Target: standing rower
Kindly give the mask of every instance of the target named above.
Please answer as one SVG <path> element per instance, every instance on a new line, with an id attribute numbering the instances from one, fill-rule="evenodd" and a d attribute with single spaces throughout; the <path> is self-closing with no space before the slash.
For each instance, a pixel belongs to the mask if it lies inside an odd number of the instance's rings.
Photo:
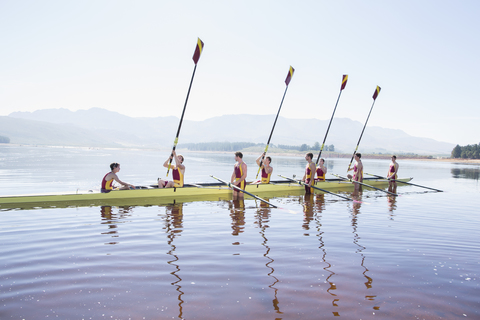
<path id="1" fill-rule="evenodd" d="M 235 153 L 235 158 L 236 162 L 234 166 L 234 169 L 231 178 L 231 183 L 232 183 L 238 187 L 243 190 L 245 190 L 246 184 L 247 170 L 247 166 L 245 162 L 243 162 L 243 155 L 240 151 Z M 233 191 L 233 198 L 234 200 L 238 198 L 243 198 L 243 192 L 237 190 L 237 189 L 233 188 L 232 193 Z"/>
<path id="2" fill-rule="evenodd" d="M 110 165 L 111 171 L 104 176 L 101 183 L 101 192 L 103 193 L 107 193 L 113 190 L 118 190 L 135 189 L 135 186 L 132 185 L 122 181 L 118 178 L 117 174 L 120 170 L 120 164 L 118 163 L 111 163 Z M 113 182 L 114 180 L 123 186 L 120 187 L 115 187 L 113 186 Z"/>
<path id="3" fill-rule="evenodd" d="M 398 168 L 399 170 L 399 165 L 396 161 L 396 155 L 392 155 L 391 159 L 392 161 L 390 164 L 388 172 L 387 177 L 390 181 L 389 182 L 389 191 L 394 190 L 396 190 L 397 183 L 396 183 Z"/>
<path id="4" fill-rule="evenodd" d="M 183 164 L 184 158 L 181 154 L 177 155 L 175 150 L 173 150 L 169 158 L 164 162 L 163 166 L 167 168 L 171 159 L 175 159 L 175 164 L 171 165 L 173 181 L 169 181 L 161 179 L 158 179 L 158 188 L 162 188 L 183 187 L 184 183 L 185 166 Z"/>
<path id="5" fill-rule="evenodd" d="M 306 184 L 305 189 L 306 193 L 313 193 L 313 188 L 311 188 L 311 187 L 314 182 L 316 167 L 314 162 L 312 162 L 313 157 L 313 153 L 307 153 L 305 156 L 305 161 L 306 159 L 307 163 L 304 176 L 303 175 L 302 181 Z"/>

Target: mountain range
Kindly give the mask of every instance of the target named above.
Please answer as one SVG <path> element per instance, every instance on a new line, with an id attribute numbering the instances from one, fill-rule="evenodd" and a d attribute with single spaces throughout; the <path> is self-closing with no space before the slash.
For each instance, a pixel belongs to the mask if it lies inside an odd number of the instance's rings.
<path id="1" fill-rule="evenodd" d="M 100 108 L 92 108 L 87 110 L 72 111 L 65 109 L 47 109 L 30 112 L 16 112 L 0 117 L 0 136 L 10 137 L 10 144 L 105 147 L 142 147 L 168 149 L 172 147 L 180 119 L 174 116 L 149 118 L 141 117 L 130 117 Z M 247 115 L 225 115 L 200 121 L 183 120 L 178 148 L 187 143 L 214 142 L 241 142 L 266 143 L 270 134 L 275 115 Z M 358 152 L 371 153 L 406 153 L 435 155 L 450 154 L 455 145 L 428 138 L 414 137 L 400 130 L 371 126 L 367 126 L 363 135 Z M 312 146 L 317 142 L 322 143 L 329 121 L 316 119 L 291 119 L 279 117 L 270 144 L 297 145 L 306 144 Z M 325 144 L 335 146 L 335 151 L 349 153 L 355 149 L 364 124 L 347 118 L 334 118 Z"/>

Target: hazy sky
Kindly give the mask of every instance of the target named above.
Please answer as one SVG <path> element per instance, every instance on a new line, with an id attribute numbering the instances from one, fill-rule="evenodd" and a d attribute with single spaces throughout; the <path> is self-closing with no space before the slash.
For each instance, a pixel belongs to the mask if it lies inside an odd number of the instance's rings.
<path id="1" fill-rule="evenodd" d="M 117 1 L 44 1 L 0 0 L 0 115 L 4 116 L 16 111 L 31 111 L 50 108 L 85 109 L 99 107 L 136 117 L 175 116 L 180 118 L 194 65 L 192 58 L 198 36 L 205 44 L 197 69 L 185 116 L 188 120 L 200 120 L 225 114 L 271 114 L 273 119 L 262 128 L 249 128 L 248 123 L 232 123 L 232 130 L 265 130 L 269 134 L 285 88 L 285 80 L 290 65 L 296 68 L 281 111 L 283 117 L 330 119 L 339 91 L 343 74 L 349 74 L 349 79 L 338 106 L 336 117 L 347 117 L 364 123 L 373 101 L 372 96 L 378 84 L 382 89 L 367 125 L 404 130 L 408 134 L 464 145 L 480 143 L 478 124 L 480 120 L 478 77 L 480 69 L 480 1 L 405 0 L 401 1 L 372 0 L 286 1 Z M 317 135 L 320 142 L 325 134 L 312 128 L 297 128 L 309 135 Z"/>

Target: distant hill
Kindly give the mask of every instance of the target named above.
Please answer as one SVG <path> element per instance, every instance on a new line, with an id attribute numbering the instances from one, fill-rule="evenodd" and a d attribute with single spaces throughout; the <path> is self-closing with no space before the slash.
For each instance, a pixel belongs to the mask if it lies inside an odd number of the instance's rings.
<path id="1" fill-rule="evenodd" d="M 148 147 L 166 149 L 171 148 L 177 130 L 179 119 L 175 117 L 135 118 L 98 108 L 73 112 L 66 109 L 48 109 L 31 112 L 15 112 L 6 117 L 0 117 L 0 135 L 9 137 L 11 143 L 22 144 L 86 146 L 99 147 L 111 146 L 138 147 Z M 275 115 L 226 115 L 199 121 L 184 120 L 178 147 L 181 148 L 182 143 L 217 142 L 218 141 L 266 143 L 271 130 Z M 449 154 L 455 145 L 426 138 L 413 137 L 400 130 L 367 126 L 359 148 L 359 152 L 378 153 Z M 290 119 L 279 117 L 275 129 L 271 144 L 297 145 L 305 144 L 312 145 L 316 142 L 322 142 L 329 121 L 314 119 Z M 334 118 L 326 143 L 335 146 L 336 151 L 350 153 L 354 150 L 363 126 L 362 123 L 345 118 Z"/>

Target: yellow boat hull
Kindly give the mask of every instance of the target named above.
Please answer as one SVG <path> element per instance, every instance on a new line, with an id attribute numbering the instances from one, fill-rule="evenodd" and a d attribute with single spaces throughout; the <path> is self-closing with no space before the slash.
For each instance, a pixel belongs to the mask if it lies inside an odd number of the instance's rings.
<path id="1" fill-rule="evenodd" d="M 9 196 L 0 196 L 0 209 L 22 208 L 49 207 L 92 206 L 108 205 L 112 206 L 133 205 L 159 205 L 179 202 L 202 201 L 214 201 L 231 199 L 232 190 L 223 184 L 213 183 L 209 184 L 188 185 L 182 188 L 176 188 L 160 189 L 151 187 L 133 190 L 116 190 L 108 193 L 92 192 L 83 192 L 56 194 L 23 195 Z M 291 195 L 299 195 L 304 193 L 304 187 L 297 183 L 281 181 L 276 181 L 269 184 L 247 184 L 246 191 L 263 198 L 281 197 Z M 329 180 L 324 182 L 317 182 L 315 186 L 332 192 L 346 191 L 353 190 L 353 184 L 349 181 Z M 388 181 L 383 179 L 365 179 L 364 183 L 380 188 L 388 186 Z M 407 183 L 413 178 L 398 179 Z M 316 189 L 314 193 L 323 193 Z"/>

